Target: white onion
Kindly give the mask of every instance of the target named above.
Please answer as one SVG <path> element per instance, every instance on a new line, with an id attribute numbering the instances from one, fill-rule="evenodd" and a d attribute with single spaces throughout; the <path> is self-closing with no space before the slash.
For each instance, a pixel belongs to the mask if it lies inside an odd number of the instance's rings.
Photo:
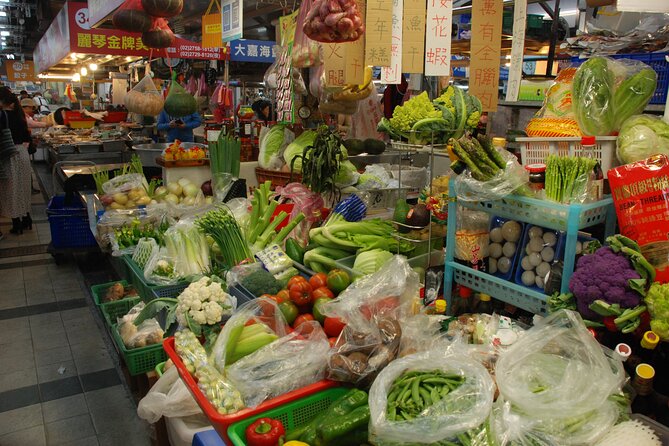
<path id="1" fill-rule="evenodd" d="M 502 252 L 504 256 L 512 258 L 514 256 L 516 249 L 516 244 L 513 242 L 507 242 L 503 245 L 502 250 Z"/>
<path id="2" fill-rule="evenodd" d="M 489 234 L 490 241 L 496 243 L 501 243 L 503 240 L 502 230 L 501 227 L 496 227 L 491 230 Z"/>
<path id="3" fill-rule="evenodd" d="M 489 256 L 495 259 L 497 259 L 502 256 L 503 248 L 501 247 L 503 246 L 498 243 L 493 243 L 489 245 L 488 250 Z"/>
<path id="4" fill-rule="evenodd" d="M 554 252 L 553 248 L 549 247 L 545 247 L 541 252 L 541 258 L 546 262 L 551 262 L 554 258 Z"/>
<path id="5" fill-rule="evenodd" d="M 178 184 L 183 188 L 187 186 L 185 185 L 191 184 L 191 182 L 189 179 L 185 178 L 181 178 L 178 180 Z"/>
<path id="6" fill-rule="evenodd" d="M 188 197 L 192 198 L 196 196 L 200 190 L 196 185 L 192 183 L 189 183 L 184 186 L 183 187 L 183 192 L 186 197 Z"/>
<path id="7" fill-rule="evenodd" d="M 171 193 L 167 195 L 164 200 L 169 203 L 174 204 L 178 204 L 179 202 L 179 197 L 176 195 Z"/>
<path id="8" fill-rule="evenodd" d="M 167 185 L 167 189 L 169 193 L 174 195 L 178 197 L 182 194 L 182 187 L 177 183 L 168 183 Z"/>
<path id="9" fill-rule="evenodd" d="M 168 189 L 164 186 L 160 186 L 156 188 L 154 192 L 154 197 L 158 199 L 162 198 L 168 194 L 169 193 Z"/>
<path id="10" fill-rule="evenodd" d="M 522 283 L 527 286 L 531 286 L 535 284 L 535 275 L 533 271 L 526 271 L 522 273 L 521 279 Z"/>

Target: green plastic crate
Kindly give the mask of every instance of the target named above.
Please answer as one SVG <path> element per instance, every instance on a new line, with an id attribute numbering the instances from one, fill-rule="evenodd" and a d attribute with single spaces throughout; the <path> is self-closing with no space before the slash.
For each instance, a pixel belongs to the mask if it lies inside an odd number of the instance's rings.
<path id="1" fill-rule="evenodd" d="M 246 446 L 245 435 L 246 428 L 256 420 L 260 418 L 267 417 L 281 421 L 287 433 L 308 423 L 312 420 L 319 414 L 324 411 L 337 399 L 342 395 L 348 392 L 349 388 L 339 387 L 335 387 L 314 394 L 267 411 L 231 425 L 228 429 L 228 436 L 234 446 Z"/>
<path id="2" fill-rule="evenodd" d="M 188 286 L 188 282 L 184 281 L 178 283 L 174 285 L 168 285 L 160 286 L 147 283 L 144 277 L 144 271 L 132 259 L 131 255 L 124 255 L 125 262 L 130 272 L 129 276 L 131 282 L 145 301 L 149 301 L 157 297 L 162 297 L 175 298 Z"/>
<path id="3" fill-rule="evenodd" d="M 157 365 L 167 360 L 167 355 L 163 348 L 162 343 L 147 346 L 133 349 L 127 349 L 118 332 L 118 327 L 115 323 L 111 329 L 112 336 L 117 347 L 120 355 L 124 360 L 131 376 L 140 375 L 155 369 Z"/>
<path id="4" fill-rule="evenodd" d="M 118 318 L 123 316 L 128 313 L 130 309 L 134 306 L 141 300 L 139 296 L 135 297 L 130 297 L 110 302 L 102 302 L 103 297 L 105 294 L 107 289 L 114 284 L 120 282 L 124 287 L 129 286 L 128 282 L 124 280 L 112 282 L 92 286 L 91 291 L 95 304 L 99 307 L 104 319 L 109 327 L 114 324 Z"/>

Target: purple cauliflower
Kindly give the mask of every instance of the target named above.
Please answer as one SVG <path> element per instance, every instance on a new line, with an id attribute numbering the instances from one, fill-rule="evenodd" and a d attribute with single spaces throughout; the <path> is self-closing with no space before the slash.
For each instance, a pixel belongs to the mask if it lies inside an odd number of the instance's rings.
<path id="1" fill-rule="evenodd" d="M 569 289 L 576 298 L 578 311 L 586 318 L 598 318 L 597 314 L 590 309 L 589 305 L 594 301 L 600 299 L 610 304 L 618 304 L 623 308 L 631 308 L 640 304 L 641 296 L 630 288 L 628 280 L 633 279 L 639 279 L 640 275 L 635 270 L 629 259 L 622 254 L 616 254 L 608 247 L 602 247 L 592 254 L 582 256 L 577 262 L 576 268 L 569 282 Z"/>

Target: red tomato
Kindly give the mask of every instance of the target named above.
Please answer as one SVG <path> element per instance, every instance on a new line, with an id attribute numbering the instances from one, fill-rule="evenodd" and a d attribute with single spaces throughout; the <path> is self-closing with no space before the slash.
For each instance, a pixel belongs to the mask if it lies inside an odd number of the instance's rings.
<path id="1" fill-rule="evenodd" d="M 327 274 L 323 273 L 318 273 L 314 275 L 309 279 L 309 282 L 313 289 L 316 289 L 327 286 Z"/>
<path id="2" fill-rule="evenodd" d="M 311 321 L 315 320 L 311 314 L 302 314 L 296 318 L 294 322 L 293 327 L 295 329 L 305 322 Z"/>
<path id="3" fill-rule="evenodd" d="M 311 302 L 311 298 L 312 288 L 306 280 L 302 282 L 296 283 L 289 287 L 290 298 L 296 305 L 300 306 L 308 304 Z"/>
<path id="4" fill-rule="evenodd" d="M 282 301 L 283 302 L 290 300 L 290 296 L 288 291 L 289 290 L 285 289 L 280 291 L 276 294 L 276 297 L 280 298 Z"/>
<path id="5" fill-rule="evenodd" d="M 314 301 L 321 298 L 326 298 L 333 299 L 334 297 L 334 293 L 326 287 L 322 286 L 314 289 L 312 296 L 312 298 Z"/>
<path id="6" fill-rule="evenodd" d="M 261 316 L 269 317 L 273 317 L 277 308 L 276 302 L 272 300 L 268 299 L 258 299 L 257 302 L 261 311 Z"/>
<path id="7" fill-rule="evenodd" d="M 259 297 L 275 301 L 277 304 L 281 303 L 280 299 L 276 296 L 268 294 L 264 294 Z"/>
<path id="8" fill-rule="evenodd" d="M 324 330 L 328 337 L 338 337 L 341 332 L 346 325 L 341 319 L 332 317 L 326 317 L 324 323 Z"/>
<path id="9" fill-rule="evenodd" d="M 336 343 L 338 338 L 336 337 L 332 337 L 328 338 L 328 340 L 329 343 L 331 348 L 333 348 L 334 347 Z"/>
<path id="10" fill-rule="evenodd" d="M 299 275 L 298 275 L 293 277 L 288 281 L 287 285 L 288 291 L 291 287 L 291 286 L 297 283 L 303 283 L 301 282 L 308 283 L 306 279 L 303 276 Z"/>

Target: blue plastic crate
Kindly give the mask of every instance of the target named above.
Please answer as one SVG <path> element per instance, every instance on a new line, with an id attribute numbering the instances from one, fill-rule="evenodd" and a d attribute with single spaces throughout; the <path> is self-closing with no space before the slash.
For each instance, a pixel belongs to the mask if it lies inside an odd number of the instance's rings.
<path id="1" fill-rule="evenodd" d="M 97 242 L 89 227 L 88 217 L 86 208 L 81 200 L 76 200 L 66 206 L 64 195 L 56 195 L 49 201 L 46 212 L 48 218 L 52 240 L 52 244 L 54 248 L 84 248 L 96 246 Z"/>
<path id="2" fill-rule="evenodd" d="M 650 100 L 648 104 L 665 104 L 667 97 L 667 91 L 669 87 L 669 64 L 666 60 L 665 56 L 669 53 L 641 53 L 637 54 L 619 54 L 608 56 L 614 59 L 628 59 L 642 62 L 652 67 L 656 72 L 658 77 L 657 82 L 657 87 L 653 96 Z M 573 57 L 571 59 L 572 66 L 579 66 L 588 59 L 583 58 Z"/>

